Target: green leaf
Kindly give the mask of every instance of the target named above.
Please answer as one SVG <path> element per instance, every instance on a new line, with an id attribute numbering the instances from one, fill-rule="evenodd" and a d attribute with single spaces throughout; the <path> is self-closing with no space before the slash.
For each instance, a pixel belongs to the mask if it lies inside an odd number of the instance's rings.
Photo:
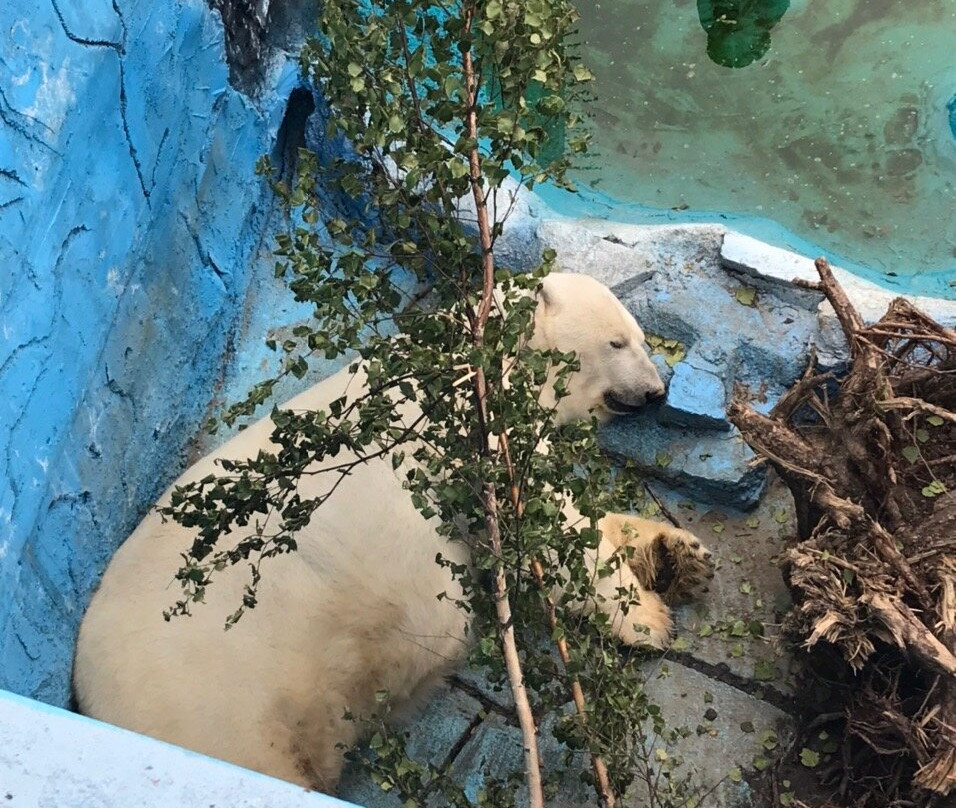
<path id="1" fill-rule="evenodd" d="M 820 760 L 819 753 L 811 749 L 805 747 L 801 749 L 800 756 L 800 760 L 803 765 L 808 768 L 814 768 L 819 764 Z"/>
<path id="2" fill-rule="evenodd" d="M 754 678 L 758 681 L 771 681 L 777 678 L 777 672 L 775 666 L 770 662 L 766 660 L 757 660 L 754 664 Z"/>
<path id="3" fill-rule="evenodd" d="M 945 422 L 943 418 L 937 415 L 932 415 L 926 418 L 927 423 L 935 427 L 942 426 Z"/>
<path id="4" fill-rule="evenodd" d="M 771 730 L 764 731 L 766 732 L 761 733 L 758 739 L 763 748 L 768 751 L 772 751 L 777 748 L 779 744 L 779 740 L 775 732 Z"/>
<path id="5" fill-rule="evenodd" d="M 901 452 L 904 458 L 910 463 L 914 463 L 919 459 L 920 455 L 919 449 L 914 445 L 910 445 L 903 448 Z"/>
<path id="6" fill-rule="evenodd" d="M 749 306 L 754 306 L 756 298 L 756 291 L 753 287 L 743 286 L 736 291 L 735 298 L 740 305 Z"/>

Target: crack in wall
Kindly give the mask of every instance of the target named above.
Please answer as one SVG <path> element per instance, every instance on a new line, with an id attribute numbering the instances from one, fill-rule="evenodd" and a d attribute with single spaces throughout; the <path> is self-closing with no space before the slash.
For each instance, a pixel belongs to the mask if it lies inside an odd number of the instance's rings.
<path id="1" fill-rule="evenodd" d="M 16 477 L 11 471 L 14 466 L 15 454 L 20 455 L 14 444 L 13 438 L 26 417 L 31 411 L 30 405 L 39 385 L 48 373 L 45 363 L 43 369 L 37 374 L 31 386 L 24 405 L 21 409 L 9 431 L 10 438 L 7 443 L 5 454 L 5 458 L 7 474 L 7 481 L 14 496 L 14 501 L 11 508 L 11 520 L 17 522 L 18 505 L 21 501 L 21 488 Z M 37 341 L 37 344 L 45 344 L 51 336 L 48 334 Z M 51 354 L 47 353 L 46 360 L 51 359 Z"/>
<path id="2" fill-rule="evenodd" d="M 224 292 L 228 292 L 225 282 L 226 278 L 230 277 L 230 273 L 219 266 L 209 253 L 202 245 L 199 233 L 185 213 L 180 212 L 179 216 L 183 223 L 195 246 L 198 255 L 202 264 L 211 268 L 220 281 Z"/>
<path id="3" fill-rule="evenodd" d="M 48 125 L 38 118 L 26 114 L 15 108 L 9 101 L 0 84 L 0 121 L 27 140 L 44 147 L 58 157 L 62 157 L 62 154 L 44 140 L 38 136 L 22 123 L 13 119 L 12 115 L 15 115 L 41 127 L 52 135 L 56 134 Z"/>
<path id="4" fill-rule="evenodd" d="M 113 49 L 120 54 L 124 54 L 125 42 L 116 42 L 109 40 L 100 40 L 85 38 L 78 35 L 70 30 L 60 9 L 57 0 L 50 0 L 55 14 L 66 36 L 72 41 L 78 44 L 88 47 L 104 47 Z M 119 16 L 122 24 L 122 18 L 114 1 L 113 6 Z M 124 41 L 125 39 L 125 25 L 124 27 Z"/>
<path id="5" fill-rule="evenodd" d="M 517 713 L 513 708 L 509 709 L 489 696 L 476 685 L 457 674 L 447 677 L 448 682 L 454 687 L 479 702 L 486 713 L 495 713 L 505 718 L 507 723 L 516 726 L 518 725 Z"/>
<path id="6" fill-rule="evenodd" d="M 170 133 L 169 127 L 165 127 L 161 139 L 156 151 L 156 155 L 150 177 L 150 188 L 151 190 L 155 189 L 156 183 L 155 175 L 161 158 L 164 145 Z"/>
<path id="7" fill-rule="evenodd" d="M 48 515 L 59 506 L 63 505 L 68 506 L 71 514 L 75 514 L 79 508 L 87 513 L 92 524 L 96 527 L 96 521 L 92 511 L 92 492 L 86 489 L 76 491 L 64 492 L 56 495 L 49 500 L 46 510 Z M 70 587 L 74 596 L 72 600 L 76 600 L 80 593 L 82 588 L 76 576 L 73 563 L 74 558 L 70 558 L 64 566 Z M 76 611 L 73 606 L 65 596 L 62 604 L 71 615 Z M 51 579 L 49 586 L 59 594 L 63 595 Z"/>
<path id="8" fill-rule="evenodd" d="M 126 89 L 125 58 L 127 52 L 128 30 L 123 13 L 116 0 L 112 0 L 112 6 L 120 23 L 122 35 L 120 41 L 90 39 L 82 37 L 70 30 L 56 0 L 51 0 L 51 4 L 65 35 L 73 42 L 85 47 L 99 47 L 111 49 L 117 54 L 119 69 L 119 110 L 123 132 L 144 199 L 151 208 L 150 194 L 155 186 L 155 168 L 154 168 L 151 186 L 147 187 L 144 170 L 132 138 L 127 115 L 128 102 Z"/>
<path id="9" fill-rule="evenodd" d="M 137 404 L 134 396 L 122 387 L 116 379 L 110 376 L 108 363 L 104 363 L 104 371 L 106 382 L 106 388 L 113 394 L 122 400 L 129 402 L 133 415 L 134 420 L 138 420 L 137 408 Z"/>
<path id="10" fill-rule="evenodd" d="M 439 771 L 450 771 L 453 764 L 459 755 L 468 743 L 474 736 L 479 727 L 483 724 L 487 716 L 487 713 L 474 716 L 468 726 L 462 733 L 448 751 L 439 767 Z"/>
<path id="11" fill-rule="evenodd" d="M 62 289 L 61 266 L 71 245 L 77 236 L 90 230 L 84 225 L 77 225 L 72 228 L 62 240 L 58 256 L 53 269 L 53 311 L 44 334 L 34 336 L 17 346 L 0 365 L 0 379 L 7 372 L 12 364 L 21 353 L 29 348 L 39 346 L 46 348 L 53 336 L 55 325 L 60 319 L 62 310 Z M 6 478 L 14 496 L 14 501 L 11 517 L 16 518 L 17 503 L 20 496 L 20 487 L 12 470 L 14 466 L 14 437 L 23 420 L 31 410 L 31 404 L 37 389 L 47 372 L 46 363 L 52 358 L 52 353 L 48 350 L 40 371 L 35 378 L 23 405 L 14 423 L 7 433 L 8 439 L 4 454 L 5 458 Z"/>
<path id="12" fill-rule="evenodd" d="M 8 179 L 23 187 L 27 187 L 27 185 L 19 176 L 16 170 L 0 168 L 0 177 Z"/>
<path id="13" fill-rule="evenodd" d="M 133 143 L 127 116 L 127 103 L 125 69 L 124 60 L 120 56 L 119 61 L 120 95 L 120 113 L 122 125 L 128 148 L 141 189 L 148 206 L 151 207 L 150 195 L 151 189 L 147 188 L 142 166 L 140 162 L 138 153 Z"/>

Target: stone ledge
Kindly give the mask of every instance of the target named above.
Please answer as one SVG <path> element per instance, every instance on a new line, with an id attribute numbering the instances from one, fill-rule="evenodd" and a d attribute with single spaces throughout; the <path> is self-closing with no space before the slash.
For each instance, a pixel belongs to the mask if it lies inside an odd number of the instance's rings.
<path id="1" fill-rule="evenodd" d="M 832 308 L 821 302 L 821 294 L 793 286 L 795 280 L 819 281 L 813 260 L 792 252 L 769 245 L 734 231 L 729 231 L 725 234 L 720 253 L 722 263 L 729 268 L 746 274 L 753 282 L 765 284 L 778 295 L 795 297 L 805 304 L 813 297 L 833 316 Z M 943 324 L 950 326 L 956 325 L 956 300 L 897 294 L 838 267 L 832 267 L 834 275 L 866 322 L 874 322 L 884 314 L 889 303 L 896 297 L 903 297 Z"/>

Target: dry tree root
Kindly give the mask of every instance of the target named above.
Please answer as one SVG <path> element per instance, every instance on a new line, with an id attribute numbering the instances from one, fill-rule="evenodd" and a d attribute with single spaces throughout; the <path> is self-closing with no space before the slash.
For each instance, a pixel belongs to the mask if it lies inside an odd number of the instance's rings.
<path id="1" fill-rule="evenodd" d="M 766 417 L 749 406 L 745 391 L 737 390 L 729 415 L 750 445 L 773 465 L 794 494 L 799 531 L 784 556 L 795 606 L 788 618 L 788 632 L 809 650 L 808 676 L 824 677 L 836 723 L 829 734 L 843 738 L 832 770 L 834 799 L 851 806 L 941 806 L 956 803 L 956 331 L 938 324 L 903 299 L 895 299 L 880 322 L 867 327 L 834 278 L 825 259 L 816 260 L 821 282 L 807 285 L 820 290 L 833 306 L 851 348 L 851 366 L 843 379 L 815 371 L 813 358 L 804 376 Z M 823 687 L 822 678 L 807 685 Z"/>

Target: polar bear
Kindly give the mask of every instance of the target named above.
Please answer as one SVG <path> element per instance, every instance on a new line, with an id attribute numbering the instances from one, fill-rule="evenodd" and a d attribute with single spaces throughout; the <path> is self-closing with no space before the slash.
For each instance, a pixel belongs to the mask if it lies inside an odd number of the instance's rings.
<path id="1" fill-rule="evenodd" d="M 234 567 L 220 572 L 192 616 L 165 621 L 162 614 L 179 593 L 171 577 L 194 538 L 191 531 L 151 511 L 111 560 L 81 625 L 74 667 L 74 688 L 79 709 L 88 715 L 311 788 L 333 792 L 344 760 L 337 744 L 354 744 L 359 729 L 342 714 L 372 714 L 375 691 L 387 689 L 393 704 L 412 707 L 460 661 L 467 649 L 466 616 L 452 603 L 462 592 L 446 568 L 434 563 L 438 552 L 458 564 L 468 563 L 466 547 L 443 540 L 414 508 L 388 458 L 358 466 L 297 536 L 298 552 L 272 559 L 260 585 L 258 604 L 226 633 L 222 621 L 240 603 L 247 571 Z M 644 336 L 636 321 L 605 286 L 584 275 L 552 274 L 542 282 L 530 346 L 576 352 L 581 366 L 569 383 L 570 394 L 556 403 L 556 419 L 560 424 L 595 414 L 603 419 L 630 411 L 665 393 L 663 384 L 644 347 Z M 677 579 L 671 590 L 691 588 L 711 574 L 710 554 L 693 535 L 660 523 L 612 513 L 599 523 L 603 536 L 589 563 L 597 564 L 627 545 L 636 548 L 629 563 L 598 583 L 615 632 L 625 643 L 666 647 L 672 630 L 668 608 L 651 586 L 665 556 Z M 180 486 L 214 473 L 219 459 L 249 457 L 270 446 L 271 421 L 264 418 L 188 469 L 176 482 Z M 345 370 L 321 382 L 285 405 L 294 410 L 317 410 L 361 383 Z M 329 484 L 316 474 L 299 483 L 303 496 L 315 496 Z M 633 588 L 641 601 L 624 614 L 618 601 L 620 587 Z M 554 405 L 554 391 L 541 394 Z"/>

